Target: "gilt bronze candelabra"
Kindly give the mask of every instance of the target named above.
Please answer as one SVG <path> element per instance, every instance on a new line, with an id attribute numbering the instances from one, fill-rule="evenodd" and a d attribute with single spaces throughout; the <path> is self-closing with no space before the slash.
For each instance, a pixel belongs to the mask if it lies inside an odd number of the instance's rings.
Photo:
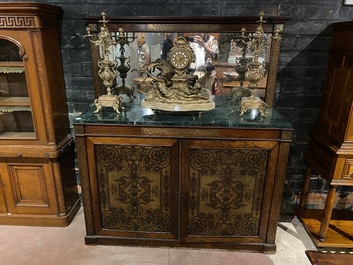
<path id="1" fill-rule="evenodd" d="M 237 80 L 239 80 L 239 86 L 231 88 L 231 101 L 233 102 L 237 102 L 238 104 L 239 99 L 245 96 L 249 96 L 250 95 L 250 91 L 249 89 L 244 87 L 245 76 L 247 72 L 249 69 L 249 63 L 251 62 L 251 58 L 247 58 L 246 53 L 247 49 L 247 45 L 243 44 L 241 39 L 236 39 L 235 41 L 236 45 L 240 46 L 241 48 L 241 56 L 240 58 L 236 58 L 235 63 L 234 69 L 238 76 Z"/>
<path id="2" fill-rule="evenodd" d="M 118 93 L 122 93 L 127 95 L 131 102 L 135 97 L 133 94 L 133 88 L 125 85 L 125 80 L 127 76 L 127 74 L 130 69 L 130 58 L 125 56 L 125 45 L 128 45 L 135 40 L 135 35 L 134 33 L 131 37 L 125 32 L 124 32 L 122 28 L 119 28 L 119 31 L 116 37 L 116 41 L 120 46 L 120 55 L 118 58 L 120 62 L 119 67 L 118 65 L 117 70 L 122 81 L 122 85 L 118 86 L 115 87 L 115 91 Z"/>
<path id="3" fill-rule="evenodd" d="M 264 70 L 259 61 L 259 56 L 261 52 L 264 48 L 268 48 L 269 45 L 264 33 L 262 25 L 265 21 L 263 20 L 264 12 L 260 12 L 260 17 L 259 24 L 255 32 L 256 33 L 245 35 L 246 29 L 243 28 L 241 31 L 241 42 L 254 51 L 254 54 L 250 66 L 249 70 L 245 73 L 245 80 L 248 81 L 248 86 L 250 90 L 250 96 L 242 98 L 240 102 L 240 117 L 249 110 L 258 110 L 262 116 L 266 116 L 265 111 L 265 102 L 260 98 L 255 96 L 255 91 L 258 87 L 259 82 L 261 81 L 264 76 Z"/>
<path id="4" fill-rule="evenodd" d="M 118 114 L 122 108 L 122 98 L 118 95 L 113 95 L 112 90 L 113 84 L 117 76 L 116 68 L 117 64 L 116 62 L 109 59 L 109 47 L 118 44 L 111 36 L 107 26 L 108 20 L 106 20 L 106 13 L 104 10 L 102 13 L 102 19 L 98 22 L 102 23 L 97 39 L 95 39 L 93 35 L 92 36 L 90 27 L 86 28 L 88 34 L 84 37 L 88 37 L 90 41 L 95 45 L 100 47 L 103 53 L 103 58 L 98 63 L 99 70 L 98 71 L 98 75 L 103 80 L 103 84 L 106 88 L 106 94 L 101 95 L 98 99 L 95 99 L 94 103 L 96 108 L 95 113 L 97 113 L 101 111 L 103 107 L 110 107 L 114 109 Z"/>

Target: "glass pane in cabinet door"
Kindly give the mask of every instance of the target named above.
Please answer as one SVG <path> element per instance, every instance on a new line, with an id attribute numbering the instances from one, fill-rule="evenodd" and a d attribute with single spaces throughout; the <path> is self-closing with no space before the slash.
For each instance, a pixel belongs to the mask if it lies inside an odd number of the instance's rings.
<path id="1" fill-rule="evenodd" d="M 20 53 L 20 48 L 14 42 L 0 38 L 0 137 L 21 138 L 31 138 L 35 137 L 33 121 L 27 85 L 25 73 L 25 68 Z"/>

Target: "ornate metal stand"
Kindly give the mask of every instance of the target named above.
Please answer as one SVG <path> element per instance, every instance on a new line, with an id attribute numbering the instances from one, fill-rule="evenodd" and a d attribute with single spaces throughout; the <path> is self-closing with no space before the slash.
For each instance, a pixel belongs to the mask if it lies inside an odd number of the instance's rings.
<path id="1" fill-rule="evenodd" d="M 242 49 L 242 56 L 238 59 L 237 57 L 236 62 L 236 64 L 234 68 L 236 72 L 238 75 L 238 79 L 240 83 L 240 86 L 231 88 L 231 101 L 234 102 L 238 102 L 240 98 L 250 96 L 250 91 L 249 89 L 244 87 L 245 75 L 249 69 L 249 63 L 252 59 L 246 57 L 247 45 L 246 45 L 239 40 L 236 40 L 237 45 L 241 45 Z"/>
<path id="2" fill-rule="evenodd" d="M 249 88 L 251 92 L 249 97 L 243 97 L 240 102 L 240 117 L 249 110 L 257 109 L 262 116 L 266 117 L 265 110 L 265 102 L 260 98 L 254 96 L 254 92 L 257 87 L 259 82 L 264 76 L 264 70 L 260 69 L 259 56 L 262 49 L 268 47 L 268 43 L 265 37 L 262 25 L 265 21 L 263 19 L 264 13 L 261 11 L 260 16 L 259 24 L 254 34 L 253 35 L 249 34 L 245 37 L 245 28 L 242 29 L 242 41 L 246 46 L 251 48 L 254 50 L 254 54 L 252 62 L 250 64 L 250 69 L 245 73 L 245 78 L 249 83 Z"/>
<path id="3" fill-rule="evenodd" d="M 106 19 L 106 13 L 104 10 L 102 13 L 102 20 L 98 21 L 102 23 L 97 40 L 94 40 L 91 31 L 90 27 L 86 27 L 87 33 L 86 37 L 94 44 L 101 47 L 103 52 L 103 59 L 97 63 L 99 68 L 98 74 L 103 81 L 103 83 L 106 88 L 107 94 L 102 95 L 97 99 L 95 99 L 94 103 L 96 107 L 95 114 L 101 111 L 103 107 L 110 107 L 114 109 L 118 113 L 120 113 L 122 106 L 122 98 L 118 95 L 112 95 L 112 89 L 113 83 L 117 75 L 116 68 L 117 63 L 109 59 L 109 47 L 118 43 L 111 38 L 107 25 L 108 21 Z"/>
<path id="4" fill-rule="evenodd" d="M 126 94 L 129 98 L 131 102 L 135 97 L 133 94 L 133 88 L 125 85 L 125 80 L 127 76 L 127 74 L 130 69 L 130 64 L 129 66 L 130 59 L 129 57 L 125 57 L 125 45 L 128 45 L 135 40 L 135 35 L 131 36 L 132 37 L 128 36 L 126 32 L 125 33 L 121 27 L 118 34 L 116 37 L 117 41 L 116 41 L 120 46 L 120 56 L 117 58 L 120 60 L 120 64 L 117 68 L 117 70 L 122 80 L 122 85 L 120 86 L 116 86 L 115 89 L 116 93 L 122 94 Z"/>

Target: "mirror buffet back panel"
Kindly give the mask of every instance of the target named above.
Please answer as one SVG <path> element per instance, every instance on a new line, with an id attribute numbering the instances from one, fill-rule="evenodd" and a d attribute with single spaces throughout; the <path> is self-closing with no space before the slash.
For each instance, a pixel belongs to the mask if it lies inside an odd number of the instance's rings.
<path id="1" fill-rule="evenodd" d="M 217 76 L 216 87 L 213 92 L 216 95 L 233 95 L 232 88 L 237 87 L 248 87 L 249 83 L 245 77 L 245 73 L 248 69 L 254 57 L 254 51 L 249 42 L 254 35 L 259 25 L 259 17 L 121 17 L 115 17 L 107 15 L 107 26 L 113 39 L 117 39 L 117 43 L 109 48 L 109 58 L 121 65 L 129 66 L 122 72 L 118 69 L 119 73 L 116 78 L 115 93 L 126 94 L 133 100 L 133 93 L 146 93 L 151 87 L 151 79 L 145 76 L 146 68 L 153 62 L 160 59 L 166 59 L 170 47 L 179 35 L 188 39 L 195 53 L 197 53 L 197 44 L 194 40 L 195 36 L 199 35 L 203 36 L 205 43 L 210 43 L 214 53 L 213 57 L 206 55 L 206 66 L 214 67 Z M 264 34 L 262 42 L 264 47 L 260 52 L 258 60 L 263 70 L 263 77 L 255 91 L 255 95 L 263 99 L 268 107 L 272 107 L 275 101 L 275 87 L 282 32 L 288 17 L 265 17 L 261 25 Z M 99 70 L 98 62 L 104 57 L 102 49 L 93 41 L 91 47 L 95 97 L 98 98 L 104 91 L 104 87 L 98 74 Z M 102 17 L 85 17 L 86 24 L 89 29 L 89 34 L 94 41 L 99 37 Z M 123 31 L 126 36 L 124 43 L 119 43 L 118 37 Z M 198 61 L 190 65 L 191 72 L 197 68 Z"/>

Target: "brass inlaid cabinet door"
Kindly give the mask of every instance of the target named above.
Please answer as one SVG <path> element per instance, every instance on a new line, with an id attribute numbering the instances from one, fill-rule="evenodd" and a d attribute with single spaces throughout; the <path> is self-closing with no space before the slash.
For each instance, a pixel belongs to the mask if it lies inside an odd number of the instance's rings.
<path id="1" fill-rule="evenodd" d="M 153 139 L 125 138 L 93 137 L 87 139 L 88 157 L 92 166 L 90 173 L 91 188 L 94 216 L 97 220 L 94 227 L 98 235 L 108 235 L 112 233 L 117 236 L 142 237 L 149 237 L 153 235 L 158 238 L 171 239 L 177 238 L 178 230 L 178 158 L 179 148 L 178 141 L 173 139 Z"/>
<path id="2" fill-rule="evenodd" d="M 211 248 L 238 249 L 271 252 L 275 251 L 275 237 L 290 141 L 285 140 L 290 136 L 290 131 L 280 132 L 276 129 L 252 131 L 247 129 L 208 129 L 207 135 L 198 128 L 119 126 L 88 125 L 75 125 L 75 129 L 82 184 L 82 194 L 85 213 L 86 229 L 85 244 L 103 244 Z M 146 134 L 153 131 L 153 135 Z"/>
<path id="3" fill-rule="evenodd" d="M 182 240 L 188 242 L 239 242 L 245 238 L 249 242 L 264 242 L 266 239 L 268 216 L 271 198 L 267 196 L 273 186 L 275 172 L 272 164 L 277 162 L 278 146 L 277 142 L 262 142 L 203 140 L 188 140 L 182 142 L 182 200 L 181 205 L 183 214 L 181 228 Z"/>
<path id="4" fill-rule="evenodd" d="M 87 148 L 93 212 L 95 234 L 103 236 L 112 235 L 120 237 L 169 239 L 184 242 L 243 242 L 265 242 L 267 233 L 274 181 L 275 172 L 279 149 L 279 142 L 273 141 L 194 140 L 147 138 L 87 137 L 86 144 Z"/>

